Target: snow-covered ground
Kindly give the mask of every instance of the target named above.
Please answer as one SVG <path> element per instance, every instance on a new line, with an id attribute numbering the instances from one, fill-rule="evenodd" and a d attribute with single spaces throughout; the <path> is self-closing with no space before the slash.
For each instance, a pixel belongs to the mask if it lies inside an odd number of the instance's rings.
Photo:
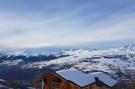
<path id="1" fill-rule="evenodd" d="M 3 83 L 7 82 L 3 79 L 0 79 L 0 89 L 14 89 L 12 88 L 11 88 L 3 84 Z"/>
<path id="2" fill-rule="evenodd" d="M 126 69 L 135 70 L 135 47 L 132 45 L 128 45 L 130 46 L 125 46 L 118 48 L 112 48 L 108 50 L 92 50 L 92 51 L 80 49 L 79 50 L 75 50 L 63 51 L 63 54 L 67 55 L 71 55 L 66 57 L 55 59 L 56 60 L 44 61 L 36 62 L 24 65 L 23 68 L 42 68 L 50 66 L 51 68 L 51 66 L 57 69 L 60 69 L 61 67 L 66 68 L 66 66 L 69 66 L 70 68 L 74 67 L 73 68 L 83 69 L 83 71 L 91 71 L 96 70 L 108 72 L 114 72 L 114 70 L 119 68 L 122 69 Z"/>
<path id="3" fill-rule="evenodd" d="M 131 70 L 135 70 L 135 46 L 131 44 L 129 45 L 124 46 L 117 48 L 113 48 L 106 50 L 94 50 L 74 49 L 64 51 L 64 50 L 54 54 L 52 54 L 59 58 L 56 59 L 47 61 L 48 60 L 42 60 L 34 62 L 30 62 L 26 63 L 25 64 L 24 59 L 1 60 L 0 65 L 8 65 L 12 66 L 17 65 L 22 66 L 20 67 L 24 69 L 27 68 L 27 69 L 32 68 L 37 68 L 41 69 L 47 67 L 49 67 L 57 70 L 61 69 L 72 68 L 76 68 L 80 69 L 84 71 L 102 71 L 112 73 L 117 72 L 113 70 L 115 70 L 119 69 L 124 70 L 126 69 Z M 12 53 L 16 53 L 13 55 L 18 55 L 18 53 L 20 53 L 24 54 L 28 56 L 32 55 L 35 56 L 36 53 L 36 56 L 40 54 L 45 53 L 42 49 L 42 52 L 38 51 L 38 52 L 33 50 L 26 53 L 26 49 L 25 52 L 23 49 L 22 51 L 18 50 Z M 62 55 L 67 55 L 69 56 L 62 57 L 58 57 Z M 9 51 L 8 54 L 11 54 L 12 52 Z M 20 63 L 24 63 L 21 65 L 20 64 Z M 6 53 L 5 50 L 4 52 Z M 29 54 L 30 52 L 30 55 Z"/>
<path id="4" fill-rule="evenodd" d="M 135 46 L 131 44 L 129 45 L 123 46 L 118 48 L 114 48 L 103 50 L 93 50 L 79 49 L 63 50 L 59 52 L 47 54 L 48 55 L 54 55 L 56 58 L 50 60 L 42 59 L 44 60 L 40 60 L 37 58 L 41 58 L 40 54 L 43 55 L 43 54 L 46 55 L 44 51 L 42 50 L 41 52 L 36 50 L 28 51 L 23 49 L 23 50 L 7 51 L 2 52 L 0 49 L 0 63 L 2 73 L 3 71 L 7 72 L 8 71 L 12 71 L 17 67 L 20 71 L 30 70 L 42 70 L 42 68 L 44 72 L 44 68 L 50 68 L 56 70 L 71 69 L 75 68 L 85 72 L 101 71 L 106 72 L 109 74 L 113 75 L 113 77 L 116 77 L 125 82 L 131 82 L 132 79 L 135 79 Z M 25 59 L 21 58 L 18 58 L 19 55 L 23 55 Z M 6 85 L 1 85 L 0 83 L 0 87 L 4 87 Z M 3 69 L 7 66 L 10 66 L 6 68 L 8 69 L 7 70 Z M 36 59 L 33 59 L 33 56 L 36 56 Z M 30 58 L 27 60 L 28 57 L 32 57 Z M 11 66 L 15 66 L 16 67 L 11 67 Z M 6 54 L 6 56 L 3 55 Z M 31 89 L 30 86 L 29 89 Z M 37 61 L 32 61 L 35 60 Z M 7 48 L 6 50 L 8 50 Z M 8 74 L 7 76 L 9 76 Z M 0 81 L 2 81 L 1 79 Z M 5 59 L 2 59 L 3 58 Z M 14 59 L 15 58 L 17 59 Z"/>
<path id="5" fill-rule="evenodd" d="M 18 59 L 14 60 L 2 60 L 2 62 L 0 64 L 3 65 L 12 65 L 10 66 L 14 65 L 18 65 L 19 63 L 23 63 L 23 59 Z"/>

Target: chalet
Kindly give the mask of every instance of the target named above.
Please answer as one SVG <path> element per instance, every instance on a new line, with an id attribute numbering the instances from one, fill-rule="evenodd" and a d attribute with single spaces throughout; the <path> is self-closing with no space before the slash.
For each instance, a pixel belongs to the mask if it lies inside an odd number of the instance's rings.
<path id="1" fill-rule="evenodd" d="M 39 79 L 34 81 L 36 89 L 116 89 L 114 87 L 117 83 L 117 81 L 112 78 L 108 75 L 102 72 L 95 72 L 87 74 L 79 71 L 77 70 L 60 70 L 62 71 L 51 72 L 47 74 Z M 38 88 L 39 83 L 40 84 L 41 81 L 41 86 L 42 87 Z"/>

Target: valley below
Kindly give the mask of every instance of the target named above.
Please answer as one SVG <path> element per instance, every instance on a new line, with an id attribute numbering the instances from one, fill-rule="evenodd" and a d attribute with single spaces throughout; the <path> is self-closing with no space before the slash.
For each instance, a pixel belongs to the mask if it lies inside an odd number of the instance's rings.
<path id="1" fill-rule="evenodd" d="M 119 89 L 134 89 L 135 85 L 135 46 L 132 44 L 131 44 L 124 46 L 115 48 L 100 50 L 95 50 L 97 49 L 92 50 L 84 49 L 75 49 L 61 50 L 57 52 L 53 53 L 44 53 L 44 51 L 34 50 L 33 50 L 29 52 L 23 50 L 11 51 L 1 51 L 0 54 L 0 88 L 5 89 L 34 89 L 34 86 L 32 81 L 44 75 L 48 72 L 50 71 L 54 71 L 66 69 L 77 69 L 87 73 L 95 71 L 101 71 L 106 73 L 110 75 L 117 80 L 118 80 L 119 84 Z"/>

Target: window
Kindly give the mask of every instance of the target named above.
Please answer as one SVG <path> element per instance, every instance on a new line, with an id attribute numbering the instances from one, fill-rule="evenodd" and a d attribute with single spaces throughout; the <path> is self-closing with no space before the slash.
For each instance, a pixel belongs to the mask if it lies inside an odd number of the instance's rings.
<path id="1" fill-rule="evenodd" d="M 60 83 L 55 82 L 51 82 L 51 87 L 53 88 L 57 88 L 55 89 L 60 88 Z"/>

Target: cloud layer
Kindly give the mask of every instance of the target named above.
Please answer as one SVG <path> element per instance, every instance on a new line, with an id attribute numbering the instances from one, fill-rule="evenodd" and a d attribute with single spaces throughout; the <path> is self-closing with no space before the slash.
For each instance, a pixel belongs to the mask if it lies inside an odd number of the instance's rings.
<path id="1" fill-rule="evenodd" d="M 6 0 L 4 0 L 0 2 L 3 5 L 0 5 L 0 14 L 1 12 L 0 19 L 0 45 L 8 46 L 13 47 L 37 47 L 48 46 L 67 45 L 71 45 L 80 43 L 91 42 L 98 42 L 116 40 L 130 39 L 134 39 L 135 31 L 135 14 L 134 9 L 135 11 L 135 5 L 134 7 L 135 2 L 131 0 L 120 0 L 116 2 L 117 1 L 111 0 L 103 0 L 102 2 L 98 0 L 87 0 L 83 3 L 82 0 L 75 0 L 74 2 L 71 0 L 60 0 L 56 1 L 52 0 L 53 1 L 47 0 L 42 0 L 39 2 L 35 0 L 28 0 L 30 1 L 25 0 L 20 2 L 13 0 L 17 2 L 13 2 Z"/>

